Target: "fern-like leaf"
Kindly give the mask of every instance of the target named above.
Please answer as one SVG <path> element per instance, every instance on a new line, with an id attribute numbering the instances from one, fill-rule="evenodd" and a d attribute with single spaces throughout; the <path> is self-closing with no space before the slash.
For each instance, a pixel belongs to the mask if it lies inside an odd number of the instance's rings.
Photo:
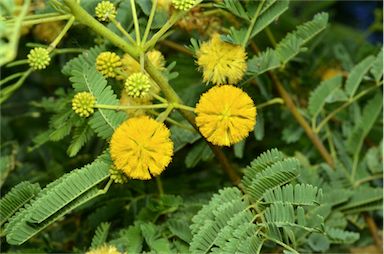
<path id="1" fill-rule="evenodd" d="M 13 214 L 27 203 L 39 193 L 41 189 L 38 183 L 32 184 L 29 182 L 21 182 L 10 190 L 0 201 L 0 225 L 7 221 Z"/>
<path id="2" fill-rule="evenodd" d="M 352 232 L 348 231 L 346 231 L 336 228 L 326 227 L 326 233 L 330 239 L 332 243 L 343 244 L 350 244 L 358 240 L 360 236 L 359 233 Z"/>
<path id="3" fill-rule="evenodd" d="M 77 69 L 78 70 L 83 68 L 92 67 L 96 68 L 95 65 L 96 59 L 99 54 L 105 50 L 105 46 L 95 46 L 84 52 L 80 55 L 67 62 L 63 68 L 62 69 L 63 74 L 70 76 L 72 71 L 73 70 Z"/>
<path id="4" fill-rule="evenodd" d="M 87 124 L 86 126 L 82 125 L 76 128 L 73 135 L 71 143 L 67 150 L 67 154 L 71 157 L 75 156 L 86 143 L 93 137 L 94 133 L 90 126 Z"/>
<path id="5" fill-rule="evenodd" d="M 314 117 L 315 117 L 320 113 L 324 106 L 328 97 L 332 95 L 337 89 L 341 87 L 342 83 L 342 76 L 336 76 L 336 77 L 326 80 L 320 83 L 320 84 L 311 94 L 309 99 L 308 108 L 309 113 Z"/>
<path id="6" fill-rule="evenodd" d="M 375 57 L 373 56 L 368 56 L 359 63 L 353 67 L 353 68 L 350 72 L 347 80 L 346 81 L 345 90 L 347 94 L 352 98 L 355 94 L 361 82 L 375 61 Z"/>
<path id="7" fill-rule="evenodd" d="M 322 190 L 314 186 L 307 184 L 297 184 L 295 185 L 289 184 L 282 187 L 275 187 L 277 188 L 267 190 L 263 196 L 265 203 L 270 204 L 277 202 L 285 203 L 297 206 L 298 205 L 303 206 L 307 206 L 318 205 L 322 198 Z"/>
<path id="8" fill-rule="evenodd" d="M 81 92 L 86 91 L 91 93 L 96 99 L 96 104 L 118 105 L 119 102 L 110 86 L 108 86 L 105 78 L 93 67 L 89 67 L 85 69 L 76 69 L 72 70 L 72 76 L 70 79 L 76 92 Z M 126 115 L 122 112 L 116 112 L 112 110 L 104 109 L 98 109 L 90 118 L 89 123 L 92 128 L 97 134 L 100 137 L 108 140 L 113 133 L 115 128 L 117 128 L 126 117 Z"/>
<path id="9" fill-rule="evenodd" d="M 277 162 L 267 168 L 261 172 L 257 174 L 249 185 L 244 185 L 246 193 L 250 195 L 252 201 L 259 201 L 262 197 L 266 190 L 288 183 L 294 179 L 298 176 L 299 170 L 300 165 L 298 160 L 293 158 L 289 158 L 282 161 Z"/>
<path id="10" fill-rule="evenodd" d="M 249 20 L 249 17 L 247 13 L 242 5 L 240 1 L 236 0 L 225 0 L 220 3 L 217 4 L 217 7 L 228 10 L 229 11 L 233 14 L 237 16 L 246 20 Z"/>
<path id="11" fill-rule="evenodd" d="M 108 236 L 110 225 L 110 223 L 101 223 L 96 229 L 94 237 L 93 236 L 92 241 L 90 249 L 95 249 L 101 246 L 105 243 Z"/>

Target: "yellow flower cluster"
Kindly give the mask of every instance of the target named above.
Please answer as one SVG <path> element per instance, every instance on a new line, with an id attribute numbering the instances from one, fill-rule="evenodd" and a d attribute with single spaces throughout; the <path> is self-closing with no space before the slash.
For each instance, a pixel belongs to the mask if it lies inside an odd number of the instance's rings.
<path id="1" fill-rule="evenodd" d="M 106 245 L 106 244 L 96 249 L 88 251 L 86 254 L 122 254 L 122 253 L 118 251 L 116 247 L 111 245 Z"/>
<path id="2" fill-rule="evenodd" d="M 72 109 L 81 117 L 88 117 L 92 114 L 94 113 L 95 98 L 91 93 L 87 92 L 81 92 L 76 94 L 72 100 Z"/>
<path id="3" fill-rule="evenodd" d="M 197 53 L 198 58 L 197 63 L 203 72 L 203 80 L 206 82 L 211 82 L 215 84 L 235 84 L 242 79 L 247 67 L 246 60 L 247 57 L 244 48 L 238 45 L 235 45 L 222 41 L 219 34 L 215 34 L 210 41 L 203 43 Z"/>
<path id="4" fill-rule="evenodd" d="M 103 1 L 99 3 L 98 3 L 95 9 L 96 17 L 101 21 L 108 21 L 112 18 L 115 18 L 116 16 L 116 9 L 114 5 L 114 4 L 109 1 Z"/>
<path id="5" fill-rule="evenodd" d="M 129 177 L 135 179 L 147 180 L 162 173 L 166 166 L 170 163 L 173 153 L 173 144 L 170 138 L 170 132 L 164 124 L 146 116 L 139 117 L 131 118 L 124 122 L 117 128 L 112 136 L 110 144 L 110 151 L 112 159 L 116 168 L 121 170 Z"/>
<path id="6" fill-rule="evenodd" d="M 196 0 L 172 0 L 172 4 L 174 7 L 174 8 L 179 10 L 186 11 L 190 9 L 196 4 Z"/>
<path id="7" fill-rule="evenodd" d="M 28 61 L 29 64 L 32 69 L 37 70 L 45 69 L 49 64 L 50 62 L 50 58 L 48 50 L 44 48 L 39 47 L 31 50 L 29 54 L 27 55 Z"/>
<path id="8" fill-rule="evenodd" d="M 197 115 L 196 120 L 196 124 L 204 137 L 213 144 L 221 146 L 229 146 L 238 142 L 247 137 L 250 131 L 252 131 L 256 122 L 256 109 L 252 100 L 248 95 L 239 88 L 229 85 L 225 85 L 221 86 L 216 86 L 212 88 L 207 92 L 202 95 L 196 107 L 195 111 Z"/>
<path id="9" fill-rule="evenodd" d="M 122 64 L 120 57 L 115 53 L 113 52 L 103 52 L 98 55 L 98 56 L 96 60 L 96 69 L 106 77 L 110 77 L 113 78 L 117 75 L 116 71 Z"/>

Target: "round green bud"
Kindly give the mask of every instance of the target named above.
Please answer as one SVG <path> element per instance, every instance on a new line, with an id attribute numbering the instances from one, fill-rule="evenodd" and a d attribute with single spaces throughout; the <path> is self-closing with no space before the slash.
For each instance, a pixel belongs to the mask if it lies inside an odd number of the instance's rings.
<path id="1" fill-rule="evenodd" d="M 50 62 L 50 58 L 48 50 L 44 48 L 38 47 L 40 48 L 35 48 L 31 50 L 27 57 L 28 58 L 28 62 L 31 68 L 35 70 L 39 70 L 44 69 L 48 66 Z"/>
<path id="2" fill-rule="evenodd" d="M 125 88 L 127 92 L 128 95 L 135 98 L 141 98 L 148 94 L 149 91 L 151 87 L 150 80 L 148 76 L 142 73 L 133 73 L 133 74 L 129 76 L 127 80 L 125 82 Z"/>
<path id="3" fill-rule="evenodd" d="M 106 77 L 109 77 L 113 78 L 117 76 L 116 70 L 117 68 L 122 66 L 122 63 L 120 57 L 116 54 L 112 52 L 103 52 L 98 55 L 98 56 L 96 60 L 96 69 Z"/>
<path id="4" fill-rule="evenodd" d="M 128 182 L 129 178 L 125 175 L 123 171 L 119 170 L 114 167 L 112 167 L 109 169 L 110 177 L 115 183 L 123 184 Z"/>
<path id="5" fill-rule="evenodd" d="M 98 20 L 103 21 L 108 21 L 112 18 L 115 18 L 116 16 L 116 9 L 114 5 L 114 4 L 109 1 L 103 1 L 96 5 L 95 12 Z"/>
<path id="6" fill-rule="evenodd" d="M 187 11 L 193 7 L 196 3 L 196 0 L 172 0 L 172 4 L 174 8 L 183 11 Z"/>
<path id="7" fill-rule="evenodd" d="M 72 100 L 72 109 L 81 117 L 88 117 L 92 114 L 94 113 L 94 106 L 96 101 L 94 96 L 91 93 L 87 92 L 81 92 L 76 94 Z"/>

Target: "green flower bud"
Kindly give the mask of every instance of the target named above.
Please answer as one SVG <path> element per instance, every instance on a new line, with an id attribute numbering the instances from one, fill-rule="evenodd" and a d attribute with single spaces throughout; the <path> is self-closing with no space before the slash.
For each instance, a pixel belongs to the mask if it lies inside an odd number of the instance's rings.
<path id="1" fill-rule="evenodd" d="M 87 92 L 81 92 L 76 94 L 72 100 L 72 109 L 81 117 L 88 117 L 92 114 L 94 113 L 95 98 L 91 93 Z"/>
<path id="2" fill-rule="evenodd" d="M 187 11 L 193 7 L 196 3 L 196 0 L 172 0 L 172 3 L 173 7 L 179 10 L 183 11 Z"/>
<path id="3" fill-rule="evenodd" d="M 126 81 L 125 84 L 125 88 L 127 92 L 128 95 L 135 98 L 141 98 L 148 94 L 149 90 L 151 87 L 150 80 L 148 76 L 142 73 L 135 73 L 131 75 L 130 75 Z"/>
<path id="4" fill-rule="evenodd" d="M 109 171 L 110 175 L 110 178 L 116 183 L 123 184 L 128 182 L 129 178 L 125 175 L 123 171 L 119 170 L 114 167 L 111 167 Z"/>
<path id="5" fill-rule="evenodd" d="M 50 58 L 48 50 L 44 48 L 38 47 L 40 48 L 35 48 L 31 50 L 27 57 L 28 57 L 28 62 L 31 68 L 32 68 L 35 70 L 39 70 L 44 69 L 48 66 L 50 62 Z"/>
<path id="6" fill-rule="evenodd" d="M 108 21 L 112 18 L 115 18 L 116 16 L 116 9 L 114 5 L 114 4 L 109 1 L 103 1 L 98 4 L 97 5 L 95 9 L 96 17 L 97 15 L 98 20 L 103 21 Z"/>

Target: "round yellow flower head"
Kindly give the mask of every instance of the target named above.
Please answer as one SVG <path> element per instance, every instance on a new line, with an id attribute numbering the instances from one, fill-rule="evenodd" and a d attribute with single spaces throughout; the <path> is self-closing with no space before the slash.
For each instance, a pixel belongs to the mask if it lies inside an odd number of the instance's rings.
<path id="1" fill-rule="evenodd" d="M 97 15 L 98 20 L 103 21 L 109 21 L 111 17 L 112 18 L 115 18 L 116 16 L 116 9 L 114 5 L 114 4 L 109 1 L 103 1 L 99 3 L 98 3 L 95 9 L 96 17 Z"/>
<path id="2" fill-rule="evenodd" d="M 215 86 L 202 95 L 196 107 L 195 111 L 197 115 L 196 119 L 196 123 L 201 133 L 207 140 L 216 145 L 223 146 L 229 146 L 238 142 L 247 137 L 250 131 L 252 131 L 256 122 L 256 109 L 252 100 L 246 93 L 239 88 L 229 85 Z"/>
<path id="3" fill-rule="evenodd" d="M 161 52 L 157 50 L 150 50 L 152 51 L 148 51 L 146 54 L 150 62 L 154 65 L 157 70 L 161 71 L 165 70 L 165 59 Z"/>
<path id="4" fill-rule="evenodd" d="M 122 171 L 115 168 L 116 167 L 111 167 L 109 171 L 110 175 L 110 177 L 115 183 L 122 184 L 127 183 L 129 179 L 128 178 Z"/>
<path id="5" fill-rule="evenodd" d="M 135 179 L 147 180 L 152 178 L 152 176 L 157 176 L 161 174 L 165 168 L 170 163 L 173 152 L 173 144 L 170 138 L 170 131 L 164 124 L 146 116 L 141 116 L 128 119 L 117 128 L 112 136 L 110 144 L 110 149 L 111 157 L 117 169 L 121 170 L 129 177 Z"/>
<path id="6" fill-rule="evenodd" d="M 111 245 L 106 245 L 106 244 L 96 249 L 91 250 L 85 253 L 88 254 L 122 254 L 122 253 L 118 251 L 116 247 Z"/>
<path id="7" fill-rule="evenodd" d="M 110 77 L 112 78 L 116 77 L 116 69 L 122 65 L 122 63 L 120 57 L 116 54 L 112 52 L 103 52 L 98 55 L 98 56 L 96 60 L 96 69 L 106 77 Z"/>
<path id="8" fill-rule="evenodd" d="M 190 9 L 196 4 L 196 0 L 172 0 L 172 4 L 174 7 L 175 8 L 179 10 L 186 11 Z"/>
<path id="9" fill-rule="evenodd" d="M 37 70 L 45 69 L 49 64 L 50 62 L 50 58 L 48 50 L 44 48 L 38 47 L 40 48 L 35 48 L 31 50 L 29 54 L 27 55 L 28 61 L 29 64 L 32 69 Z"/>
<path id="10" fill-rule="evenodd" d="M 138 72 L 133 74 L 129 76 L 125 83 L 125 88 L 127 92 L 128 95 L 133 97 L 136 98 L 142 98 L 146 95 L 147 95 L 151 87 L 150 80 L 148 76 L 142 73 Z"/>
<path id="11" fill-rule="evenodd" d="M 87 92 L 81 92 L 76 94 L 72 100 L 72 108 L 79 116 L 84 117 L 88 117 L 92 114 L 94 113 L 94 112 L 95 98 L 91 93 Z"/>
<path id="12" fill-rule="evenodd" d="M 241 80 L 247 68 L 246 59 L 247 57 L 244 48 L 240 46 L 221 41 L 219 34 L 215 34 L 210 41 L 203 43 L 197 53 L 198 58 L 197 63 L 203 72 L 203 80 L 206 82 L 211 82 L 215 84 L 234 84 Z"/>

